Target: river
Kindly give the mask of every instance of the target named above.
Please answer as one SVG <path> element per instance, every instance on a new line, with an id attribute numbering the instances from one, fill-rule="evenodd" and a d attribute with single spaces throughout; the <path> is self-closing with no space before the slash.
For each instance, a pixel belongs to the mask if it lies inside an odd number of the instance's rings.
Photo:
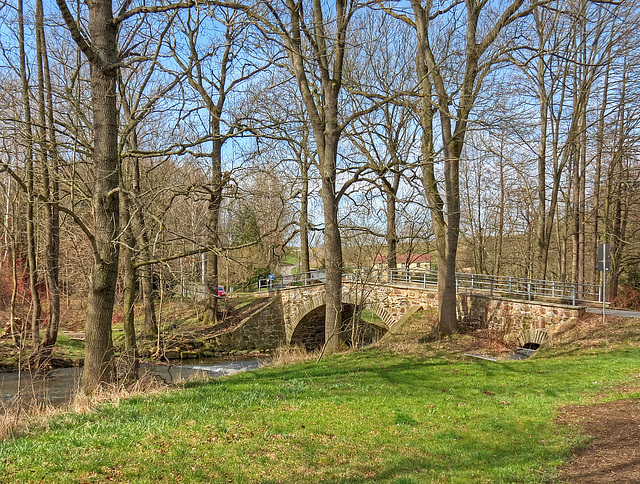
<path id="1" fill-rule="evenodd" d="M 81 380 L 82 368 L 75 367 L 54 369 L 45 376 L 31 376 L 28 371 L 0 373 L 0 414 L 5 405 L 15 399 L 19 395 L 26 404 L 43 403 L 54 405 L 58 405 L 68 402 L 79 389 Z M 230 360 L 209 358 L 196 360 L 182 360 L 177 364 L 141 363 L 140 372 L 148 371 L 158 374 L 166 383 L 174 383 L 199 376 L 214 378 L 254 369 L 259 368 L 261 359 L 257 358 L 249 358 Z"/>

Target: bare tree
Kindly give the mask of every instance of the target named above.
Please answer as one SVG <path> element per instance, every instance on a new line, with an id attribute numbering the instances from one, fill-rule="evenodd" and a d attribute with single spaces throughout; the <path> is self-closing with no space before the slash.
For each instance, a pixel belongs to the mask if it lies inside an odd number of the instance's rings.
<path id="1" fill-rule="evenodd" d="M 25 50 L 24 17 L 24 11 L 23 0 L 18 0 L 18 19 L 20 59 L 20 75 L 22 87 L 23 109 L 24 116 L 23 125 L 24 141 L 26 146 L 25 155 L 25 181 L 27 196 L 27 211 L 26 215 L 27 233 L 27 252 L 32 310 L 31 315 L 31 328 L 32 346 L 35 351 L 40 342 L 39 326 L 41 322 L 41 304 L 39 290 L 37 259 L 36 223 L 35 214 L 36 199 L 34 183 L 35 176 L 34 171 L 34 145 L 33 124 L 31 112 L 30 93 L 26 63 L 27 59 Z"/>
<path id="2" fill-rule="evenodd" d="M 410 0 L 414 18 L 410 21 L 403 15 L 394 14 L 408 21 L 415 26 L 417 38 L 416 69 L 420 93 L 420 118 L 423 131 L 422 144 L 423 182 L 435 230 L 438 261 L 439 331 L 444 334 L 457 332 L 455 269 L 460 227 L 460 205 L 459 166 L 471 113 L 482 87 L 483 80 L 495 64 L 501 60 L 501 51 L 490 51 L 503 29 L 526 14 L 521 10 L 525 0 L 516 0 L 508 4 L 500 11 L 490 10 L 487 4 L 470 1 L 460 2 L 449 2 L 436 11 L 431 1 L 424 4 L 419 0 Z M 435 167 L 439 162 L 434 120 L 436 113 L 438 118 L 444 177 L 444 192 L 441 191 Z M 455 38 L 461 45 L 450 45 L 450 38 Z M 449 20 L 453 21 L 451 30 L 445 28 Z M 441 27 L 446 29 L 446 37 L 442 37 Z M 448 64 L 458 61 L 454 66 Z"/>
<path id="3" fill-rule="evenodd" d="M 336 351 L 340 345 L 338 335 L 342 325 L 342 248 L 338 216 L 340 192 L 337 187 L 338 155 L 341 136 L 350 119 L 344 118 L 340 108 L 340 104 L 350 23 L 354 15 L 362 5 L 358 2 L 348 2 L 337 0 L 329 5 L 319 0 L 303 1 L 286 0 L 277 2 L 259 4 L 263 13 L 250 9 L 246 10 L 265 30 L 278 36 L 289 59 L 289 66 L 295 78 L 313 130 L 317 150 L 321 184 L 321 192 L 324 208 L 324 240 L 326 276 L 325 351 L 329 353 Z"/>
<path id="4" fill-rule="evenodd" d="M 118 112 L 116 102 L 116 88 L 120 61 L 117 48 L 117 36 L 118 24 L 114 21 L 111 1 L 96 1 L 88 3 L 88 24 L 86 37 L 64 0 L 56 0 L 70 34 L 91 65 L 91 96 L 93 115 L 93 146 L 92 159 L 94 174 L 94 187 L 92 204 L 94 220 L 94 232 L 90 238 L 94 257 L 85 328 L 86 338 L 85 347 L 86 351 L 82 386 L 85 393 L 90 394 L 104 382 L 110 382 L 114 377 L 113 351 L 111 322 L 118 268 L 119 200 L 118 157 Z"/>
<path id="5" fill-rule="evenodd" d="M 181 27 L 188 49 L 183 56 L 176 44 L 172 44 L 174 59 L 186 77 L 192 89 L 197 93 L 208 116 L 209 131 L 206 138 L 211 148 L 208 153 L 198 153 L 198 157 L 208 157 L 210 161 L 209 172 L 209 182 L 201 187 L 208 195 L 207 247 L 211 250 L 207 253 L 206 276 L 207 297 L 204 318 L 205 322 L 217 322 L 219 269 L 218 261 L 221 244 L 220 235 L 220 217 L 224 189 L 230 179 L 230 172 L 223 170 L 223 144 L 238 134 L 238 129 L 228 112 L 226 104 L 243 83 L 264 69 L 255 59 L 251 59 L 248 50 L 248 38 L 251 34 L 251 26 L 244 21 L 239 11 L 226 8 L 196 8 L 188 13 Z M 206 36 L 218 30 L 223 33 L 220 39 Z"/>

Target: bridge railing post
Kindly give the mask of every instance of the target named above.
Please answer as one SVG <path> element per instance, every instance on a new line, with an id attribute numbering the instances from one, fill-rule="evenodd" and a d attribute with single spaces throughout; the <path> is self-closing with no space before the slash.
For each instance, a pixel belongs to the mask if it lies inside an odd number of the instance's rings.
<path id="1" fill-rule="evenodd" d="M 576 306 L 577 297 L 578 289 L 578 285 L 576 284 L 573 285 L 572 306 Z"/>
<path id="2" fill-rule="evenodd" d="M 490 296 L 493 297 L 494 289 L 494 279 L 492 278 L 490 282 Z"/>

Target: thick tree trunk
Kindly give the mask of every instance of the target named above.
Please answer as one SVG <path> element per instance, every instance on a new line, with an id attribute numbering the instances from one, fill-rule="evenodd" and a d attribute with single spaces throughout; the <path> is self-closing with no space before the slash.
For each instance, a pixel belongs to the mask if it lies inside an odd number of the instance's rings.
<path id="1" fill-rule="evenodd" d="M 428 14 L 418 1 L 411 1 L 415 13 L 418 44 L 416 68 L 420 84 L 422 99 L 420 106 L 420 116 L 423 134 L 421 146 L 423 161 L 423 184 L 431 215 L 435 233 L 438 256 L 438 292 L 439 332 L 446 335 L 457 332 L 455 268 L 459 231 L 460 209 L 459 201 L 458 160 L 455 156 L 450 121 L 442 111 L 440 115 L 445 146 L 444 174 L 445 182 L 445 199 L 441 197 L 435 172 L 435 158 L 433 130 L 433 120 L 434 112 L 432 108 L 433 89 L 431 76 L 435 74 L 434 83 L 442 83 L 435 69 L 433 54 L 430 50 L 428 38 Z M 436 89 L 440 98 L 444 95 L 443 85 Z"/>
<path id="2" fill-rule="evenodd" d="M 325 266 L 326 270 L 325 299 L 326 303 L 325 320 L 325 353 L 335 353 L 341 346 L 340 332 L 342 325 L 342 249 L 338 218 L 338 212 L 339 204 L 336 195 L 336 169 L 337 151 L 339 136 L 337 134 L 325 136 L 326 143 L 322 155 L 322 195 L 324 210 L 324 220 L 325 224 L 324 237 Z"/>
<path id="3" fill-rule="evenodd" d="M 85 394 L 92 394 L 100 384 L 114 381 L 114 370 L 112 336 L 112 317 L 118 270 L 118 257 L 119 249 L 117 241 L 119 227 L 118 158 L 118 115 L 116 103 L 117 65 L 117 28 L 113 22 L 111 1 L 88 1 L 89 9 L 89 31 L 91 39 L 91 48 L 98 57 L 91 60 L 91 99 L 92 103 L 94 136 L 93 142 L 94 190 L 92 203 L 94 220 L 95 254 L 92 270 L 86 318 L 85 361 L 82 385 Z"/>
<path id="4" fill-rule="evenodd" d="M 287 0 L 286 4 L 291 24 L 278 33 L 286 45 L 291 65 L 315 138 L 321 179 L 325 226 L 324 233 L 326 276 L 325 348 L 326 353 L 333 353 L 340 347 L 339 334 L 342 324 L 342 250 L 338 220 L 339 197 L 336 188 L 338 143 L 344 126 L 340 124 L 340 111 L 338 103 L 342 82 L 348 28 L 351 17 L 358 5 L 337 0 L 334 5 L 327 6 L 319 0 L 312 0 L 310 24 L 305 22 L 303 9 L 294 0 Z M 314 45 L 312 58 L 307 57 L 308 53 L 303 46 L 303 42 L 308 40 Z M 325 7 L 335 21 L 327 23 Z M 314 73 L 308 77 L 310 59 L 313 63 Z M 311 30 L 306 27 L 313 24 Z"/>

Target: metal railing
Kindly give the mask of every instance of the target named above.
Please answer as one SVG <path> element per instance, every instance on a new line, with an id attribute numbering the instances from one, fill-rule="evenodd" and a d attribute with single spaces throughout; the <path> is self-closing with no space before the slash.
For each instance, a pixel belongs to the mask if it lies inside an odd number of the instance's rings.
<path id="1" fill-rule="evenodd" d="M 491 297 L 511 297 L 522 298 L 530 301 L 539 300 L 558 302 L 575 306 L 585 302 L 603 302 L 602 286 L 596 285 L 490 275 L 457 272 L 456 277 L 456 285 L 458 293 L 463 292 L 485 294 Z M 372 268 L 362 269 L 345 268 L 342 275 L 345 280 L 376 284 L 404 284 L 416 287 L 438 286 L 438 271 L 432 270 Z M 271 279 L 261 279 L 258 284 L 258 291 L 280 289 L 285 287 L 304 286 L 324 283 L 326 279 L 326 270 L 316 270 L 311 272 Z"/>
<path id="2" fill-rule="evenodd" d="M 317 284 L 322 284 L 326 282 L 326 270 L 319 269 L 304 273 L 288 275 L 283 277 L 262 279 L 258 280 L 258 291 L 281 289 L 287 287 L 305 286 Z"/>

